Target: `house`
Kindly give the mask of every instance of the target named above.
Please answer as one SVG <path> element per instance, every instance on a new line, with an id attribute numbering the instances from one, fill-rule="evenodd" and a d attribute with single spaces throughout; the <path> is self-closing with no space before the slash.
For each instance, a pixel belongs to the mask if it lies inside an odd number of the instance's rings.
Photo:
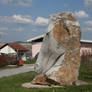
<path id="1" fill-rule="evenodd" d="M 39 53 L 42 43 L 44 35 L 41 35 L 39 36 L 28 40 L 26 41 L 32 44 L 32 56 L 33 58 Z"/>
<path id="2" fill-rule="evenodd" d="M 80 53 L 81 57 L 83 55 L 92 55 L 92 40 L 82 40 L 80 41 L 81 45 Z"/>
<path id="3" fill-rule="evenodd" d="M 44 35 L 40 35 L 40 36 L 27 40 L 28 43 L 29 41 L 32 45 L 32 57 L 34 58 L 40 50 L 43 39 Z M 92 56 L 92 41 L 90 40 L 81 40 L 80 42 L 81 44 L 80 53 L 81 57 L 84 53 L 87 54 L 91 54 Z"/>
<path id="4" fill-rule="evenodd" d="M 28 49 L 28 50 L 24 55 L 24 57 L 26 53 L 26 60 L 31 60 L 32 58 L 32 47 L 31 43 L 19 41 L 15 42 L 15 43 L 19 44 Z"/>
<path id="5" fill-rule="evenodd" d="M 24 57 L 24 55 L 28 50 L 28 49 L 21 45 L 16 43 L 8 43 L 4 44 L 4 45 L 0 47 L 0 53 L 13 55 L 17 55 L 17 56 L 20 60 L 21 58 L 26 59 L 26 54 Z"/>

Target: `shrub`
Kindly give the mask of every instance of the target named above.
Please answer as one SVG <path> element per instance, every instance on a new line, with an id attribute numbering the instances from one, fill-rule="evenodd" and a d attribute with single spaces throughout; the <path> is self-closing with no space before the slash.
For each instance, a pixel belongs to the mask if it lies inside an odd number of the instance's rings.
<path id="1" fill-rule="evenodd" d="M 29 60 L 23 62 L 26 64 L 34 64 L 36 61 L 36 59 L 33 59 Z"/>

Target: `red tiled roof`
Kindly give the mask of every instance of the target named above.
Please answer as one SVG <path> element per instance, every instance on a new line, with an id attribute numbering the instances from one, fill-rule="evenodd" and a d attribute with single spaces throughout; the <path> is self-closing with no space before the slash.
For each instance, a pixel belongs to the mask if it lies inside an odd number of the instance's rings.
<path id="1" fill-rule="evenodd" d="M 14 49 L 17 50 L 24 51 L 28 51 L 28 49 L 21 45 L 16 43 L 8 43 L 4 44 L 1 48 L 6 47 L 4 46 L 8 45 Z"/>

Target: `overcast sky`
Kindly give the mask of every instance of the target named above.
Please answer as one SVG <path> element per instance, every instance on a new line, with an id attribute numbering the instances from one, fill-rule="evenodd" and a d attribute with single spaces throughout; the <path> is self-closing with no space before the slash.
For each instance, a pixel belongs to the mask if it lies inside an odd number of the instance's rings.
<path id="1" fill-rule="evenodd" d="M 21 41 L 25 41 L 33 37 L 38 36 L 45 33 L 47 29 L 48 21 L 49 17 L 51 14 L 60 13 L 66 11 L 70 11 L 76 14 L 77 17 L 81 25 L 82 35 L 82 39 L 87 40 L 92 40 L 92 0 L 0 0 L 0 42 L 6 42 Z"/>

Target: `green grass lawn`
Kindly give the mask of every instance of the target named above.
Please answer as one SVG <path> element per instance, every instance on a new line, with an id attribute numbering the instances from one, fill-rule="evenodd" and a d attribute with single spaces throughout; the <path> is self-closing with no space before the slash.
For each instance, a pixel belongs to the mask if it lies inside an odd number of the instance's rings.
<path id="1" fill-rule="evenodd" d="M 9 77 L 0 78 L 0 92 L 92 92 L 92 85 L 88 85 L 76 86 L 75 85 L 71 86 L 65 86 L 57 88 L 47 88 L 35 89 L 31 89 L 23 88 L 21 85 L 24 83 L 29 82 L 35 77 L 35 73 L 33 72 L 27 72 L 29 73 L 25 73 L 16 75 Z M 92 69 L 91 72 L 87 71 L 89 72 L 85 71 L 85 67 L 86 66 L 82 65 L 81 64 L 80 73 L 79 79 L 90 82 L 92 83 Z"/>
<path id="2" fill-rule="evenodd" d="M 92 61 L 91 63 L 87 63 L 89 64 L 85 63 L 81 64 L 80 68 L 79 79 L 82 80 L 83 80 L 87 82 L 92 83 Z"/>
<path id="3" fill-rule="evenodd" d="M 7 65 L 7 66 L 0 67 L 0 70 L 8 69 L 19 68 L 19 66 L 15 65 L 11 66 Z"/>

